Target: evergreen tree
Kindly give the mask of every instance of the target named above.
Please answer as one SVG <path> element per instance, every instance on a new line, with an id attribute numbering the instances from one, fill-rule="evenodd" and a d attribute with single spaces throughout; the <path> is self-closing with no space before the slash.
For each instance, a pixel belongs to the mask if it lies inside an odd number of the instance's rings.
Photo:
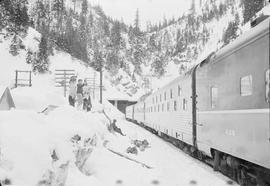
<path id="1" fill-rule="evenodd" d="M 162 27 L 164 28 L 168 26 L 168 22 L 165 16 L 164 16 L 163 20 L 163 24 Z"/>
<path id="2" fill-rule="evenodd" d="M 108 19 L 103 19 L 101 22 L 101 23 L 103 30 L 104 33 L 107 38 L 110 34 L 109 24 L 107 20 Z"/>
<path id="3" fill-rule="evenodd" d="M 94 19 L 92 11 L 90 11 L 89 18 L 88 17 L 90 27 L 93 27 L 94 21 Z"/>
<path id="4" fill-rule="evenodd" d="M 53 0 L 52 3 L 52 11 L 53 17 L 57 20 L 56 24 L 57 32 L 60 33 L 58 32 L 62 31 L 63 22 L 64 6 L 64 0 Z"/>
<path id="5" fill-rule="evenodd" d="M 100 53 L 99 49 L 95 49 L 94 52 L 93 60 L 91 66 L 96 70 L 100 72 L 102 70 L 104 63 L 103 57 L 101 51 Z"/>
<path id="6" fill-rule="evenodd" d="M 162 54 L 157 54 L 159 55 L 156 55 L 154 60 L 152 64 L 151 65 L 151 69 L 153 69 L 155 76 L 157 76 L 159 78 L 164 75 L 166 71 L 165 70 L 165 66 L 167 65 L 165 61 L 166 61 L 164 57 L 163 58 Z"/>
<path id="7" fill-rule="evenodd" d="M 141 33 L 140 29 L 139 14 L 139 9 L 136 10 L 136 15 L 134 23 L 134 27 L 133 31 L 136 36 L 140 35 L 140 31 Z"/>
<path id="8" fill-rule="evenodd" d="M 28 64 L 32 64 L 35 59 L 35 55 L 37 55 L 30 50 L 27 50 L 26 59 L 26 63 Z"/>
<path id="9" fill-rule="evenodd" d="M 19 54 L 19 50 L 21 42 L 23 42 L 19 39 L 18 35 L 15 34 L 12 39 L 11 42 L 9 52 L 10 53 L 14 56 L 17 56 Z"/>
<path id="10" fill-rule="evenodd" d="M 111 30 L 111 38 L 110 36 L 112 46 L 118 49 L 120 48 L 121 44 L 121 39 L 122 41 L 121 34 L 121 27 L 120 22 L 117 21 L 115 22 L 114 23 Z"/>
<path id="11" fill-rule="evenodd" d="M 185 40 L 182 35 L 180 30 L 178 30 L 177 33 L 177 42 L 175 47 L 175 51 L 174 55 L 176 55 L 180 53 L 183 53 L 185 51 L 186 47 Z"/>
<path id="12" fill-rule="evenodd" d="M 29 17 L 27 11 L 28 0 L 12 0 L 14 1 L 9 0 L 5 0 L 0 2 L 0 11 L 1 9 L 0 17 L 1 15 L 0 19 L 1 23 L 0 24 L 1 25 L 4 27 L 8 26 L 7 28 L 9 31 L 17 34 L 19 32 L 25 32 L 26 30 L 26 26 L 30 25 L 29 24 Z"/>
<path id="13" fill-rule="evenodd" d="M 151 52 L 157 51 L 156 50 L 157 48 L 155 39 L 155 35 L 153 34 L 152 34 L 149 39 L 149 45 L 148 43 L 149 47 L 148 47 Z"/>
<path id="14" fill-rule="evenodd" d="M 43 73 L 47 72 L 49 69 L 48 46 L 47 38 L 43 36 L 41 37 L 41 41 L 39 45 L 39 50 L 37 56 L 37 58 L 33 61 L 32 66 L 34 72 Z"/>
<path id="15" fill-rule="evenodd" d="M 263 8 L 264 4 L 264 0 L 246 0 L 242 1 L 242 2 L 244 6 L 243 12 L 244 22 L 244 23 L 248 22 L 254 15 L 255 17 L 255 14 Z"/>
<path id="16" fill-rule="evenodd" d="M 235 21 L 230 22 L 226 30 L 223 35 L 223 39 L 224 45 L 226 45 L 232 41 L 232 40 L 236 39 L 238 35 L 237 36 L 237 32 L 240 20 L 239 21 L 239 16 L 237 13 L 235 16 Z"/>
<path id="17" fill-rule="evenodd" d="M 88 5 L 87 0 L 83 0 L 82 4 L 82 8 L 81 13 L 82 14 L 86 16 L 88 13 Z"/>

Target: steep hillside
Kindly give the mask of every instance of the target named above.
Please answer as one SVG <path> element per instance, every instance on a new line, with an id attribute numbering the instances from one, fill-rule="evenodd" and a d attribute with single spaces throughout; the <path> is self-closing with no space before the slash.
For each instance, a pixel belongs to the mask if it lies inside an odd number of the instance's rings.
<path id="1" fill-rule="evenodd" d="M 146 31 L 141 30 L 139 25 L 140 19 L 139 11 L 137 11 L 134 24 L 129 26 L 122 22 L 111 18 L 104 12 L 100 6 L 96 6 L 89 4 L 87 0 L 38 0 L 30 0 L 27 6 L 27 0 L 21 1 L 13 1 L 7 0 L 0 5 L 1 13 L 0 19 L 3 20 L 0 28 L 4 28 L 7 32 L 2 32 L 5 36 L 12 37 L 10 45 L 10 53 L 14 56 L 20 55 L 20 50 L 24 50 L 26 53 L 27 63 L 31 66 L 33 71 L 39 73 L 46 73 L 50 68 L 50 60 L 56 51 L 62 51 L 68 53 L 74 58 L 81 60 L 86 67 L 91 67 L 97 71 L 103 70 L 105 76 L 116 89 L 136 98 L 142 95 L 162 86 L 179 75 L 204 58 L 209 54 L 217 50 L 230 42 L 243 32 L 248 29 L 247 22 L 258 12 L 265 7 L 269 7 L 269 3 L 265 0 L 246 1 L 238 0 L 208 0 L 192 1 L 189 11 L 177 19 L 164 20 L 158 25 L 153 25 L 149 24 Z M 16 37 L 23 37 L 25 30 L 30 26 L 34 27 L 41 34 L 39 48 L 35 52 L 30 48 L 20 49 L 20 40 Z M 19 21 L 11 14 L 17 11 L 16 7 L 22 7 L 18 13 L 25 12 L 19 17 L 23 17 Z M 25 28 L 18 31 L 17 28 Z M 14 6 L 17 4 L 21 6 Z"/>

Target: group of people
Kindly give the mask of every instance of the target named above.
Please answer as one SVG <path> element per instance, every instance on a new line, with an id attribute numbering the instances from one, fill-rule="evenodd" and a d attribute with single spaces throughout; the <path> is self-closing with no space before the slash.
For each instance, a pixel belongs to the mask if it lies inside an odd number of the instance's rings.
<path id="1" fill-rule="evenodd" d="M 91 90 L 90 88 L 87 84 L 87 81 L 85 80 L 79 79 L 77 83 L 77 81 L 75 77 L 71 77 L 70 79 L 69 86 L 69 104 L 74 107 L 75 107 L 75 102 L 78 109 L 82 109 L 87 111 L 91 111 L 92 106 L 90 92 L 91 94 Z"/>

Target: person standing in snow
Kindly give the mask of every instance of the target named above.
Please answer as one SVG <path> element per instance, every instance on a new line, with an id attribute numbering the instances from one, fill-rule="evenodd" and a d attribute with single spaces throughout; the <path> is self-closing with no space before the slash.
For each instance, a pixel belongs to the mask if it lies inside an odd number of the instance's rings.
<path id="1" fill-rule="evenodd" d="M 80 109 L 81 109 L 83 102 L 83 89 L 84 83 L 83 85 L 82 79 L 80 79 L 78 80 L 77 89 L 77 108 Z"/>
<path id="2" fill-rule="evenodd" d="M 90 94 L 91 90 L 87 83 L 86 79 L 84 80 L 83 95 L 83 110 L 84 110 L 88 111 L 86 112 L 91 111 L 92 106 L 91 102 L 91 98 Z"/>
<path id="3" fill-rule="evenodd" d="M 77 90 L 76 79 L 71 78 L 69 82 L 69 104 L 74 107 L 75 105 L 76 94 Z"/>

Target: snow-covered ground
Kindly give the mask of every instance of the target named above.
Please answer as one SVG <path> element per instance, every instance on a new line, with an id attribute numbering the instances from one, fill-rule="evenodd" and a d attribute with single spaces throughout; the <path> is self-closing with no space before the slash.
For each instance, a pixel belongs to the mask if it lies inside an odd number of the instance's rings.
<path id="1" fill-rule="evenodd" d="M 15 104 L 20 102 L 20 108 L 0 112 L 0 180 L 10 179 L 12 184 L 29 186 L 36 185 L 59 185 L 64 182 L 66 186 L 82 186 L 86 185 L 105 186 L 121 185 L 132 186 L 165 185 L 163 186 L 190 185 L 201 185 L 210 186 L 227 185 L 228 179 L 218 173 L 213 172 L 211 168 L 190 157 L 171 145 L 145 130 L 125 120 L 123 115 L 111 105 L 107 101 L 102 105 L 95 103 L 92 111 L 87 113 L 67 105 L 66 101 L 62 102 L 62 98 L 55 93 L 54 98 L 44 96 L 45 92 L 40 92 L 41 100 L 35 99 L 31 100 L 33 107 L 15 100 Z M 37 113 L 35 105 L 39 105 L 47 100 L 53 100 L 58 102 L 60 106 L 47 114 Z M 133 147 L 132 140 L 144 140 L 145 138 L 149 143 L 149 147 L 142 151 L 139 150 L 137 155 L 126 153 L 127 147 Z M 117 125 L 126 136 L 122 136 L 117 133 L 108 131 L 109 121 L 102 112 L 103 109 L 109 117 L 117 120 Z M 29 88 L 16 89 L 16 94 L 20 93 L 21 99 L 27 99 L 27 93 L 31 94 Z M 143 167 L 141 163 L 146 164 Z M 23 109 L 24 105 L 27 109 Z"/>

